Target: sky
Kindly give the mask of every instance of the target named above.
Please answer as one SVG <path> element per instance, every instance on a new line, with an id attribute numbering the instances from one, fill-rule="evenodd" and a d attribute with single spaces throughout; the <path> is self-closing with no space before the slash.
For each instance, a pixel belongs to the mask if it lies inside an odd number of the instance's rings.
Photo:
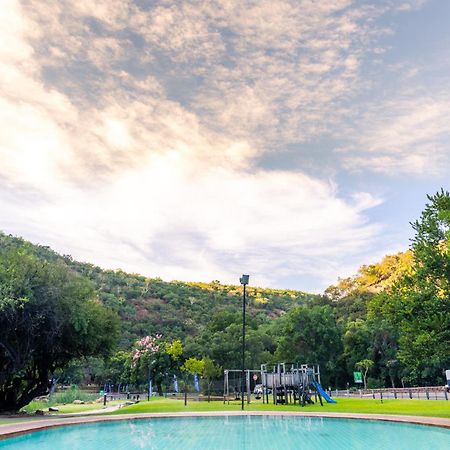
<path id="1" fill-rule="evenodd" d="M 418 218 L 426 202 L 426 196 L 450 185 L 450 3 L 446 0 L 202 0 L 196 1 L 94 0 L 1 0 L 0 22 L 0 229 L 104 268 L 120 269 L 166 280 L 209 281 L 237 284 L 241 273 L 250 273 L 250 285 L 320 292 L 339 278 L 354 274 L 360 265 L 378 262 L 383 255 L 407 249 L 413 234 L 409 222 Z"/>

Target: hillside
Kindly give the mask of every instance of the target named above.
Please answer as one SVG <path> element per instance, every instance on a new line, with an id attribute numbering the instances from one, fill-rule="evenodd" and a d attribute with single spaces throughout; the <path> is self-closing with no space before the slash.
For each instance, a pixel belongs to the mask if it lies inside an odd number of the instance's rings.
<path id="1" fill-rule="evenodd" d="M 231 314 L 240 313 L 242 302 L 242 286 L 222 285 L 218 280 L 210 283 L 173 281 L 167 282 L 157 278 L 149 278 L 136 274 L 130 274 L 123 271 L 104 270 L 92 264 L 76 262 L 71 256 L 58 254 L 48 247 L 32 244 L 20 238 L 0 233 L 0 249 L 12 248 L 25 249 L 44 261 L 52 262 L 59 260 L 94 283 L 100 300 L 119 314 L 122 322 L 122 333 L 120 344 L 121 348 L 129 348 L 136 339 L 144 335 L 160 333 L 169 339 L 179 338 L 184 341 L 187 336 L 194 337 L 201 334 L 202 330 L 221 314 L 227 313 Z M 318 295 L 290 290 L 264 289 L 249 286 L 247 289 L 249 318 L 259 326 L 285 313 L 294 307 L 318 298 Z"/>

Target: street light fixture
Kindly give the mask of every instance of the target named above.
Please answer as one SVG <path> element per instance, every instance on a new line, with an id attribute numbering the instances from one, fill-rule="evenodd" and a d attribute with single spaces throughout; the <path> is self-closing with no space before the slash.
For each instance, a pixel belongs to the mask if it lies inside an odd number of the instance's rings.
<path id="1" fill-rule="evenodd" d="M 241 386 L 242 398 L 241 409 L 244 410 L 244 399 L 245 377 L 245 331 L 246 319 L 245 315 L 246 311 L 246 286 L 249 282 L 249 275 L 242 275 L 240 279 L 240 284 L 243 285 L 243 298 L 242 315 L 243 313 L 242 320 L 242 379 Z"/>

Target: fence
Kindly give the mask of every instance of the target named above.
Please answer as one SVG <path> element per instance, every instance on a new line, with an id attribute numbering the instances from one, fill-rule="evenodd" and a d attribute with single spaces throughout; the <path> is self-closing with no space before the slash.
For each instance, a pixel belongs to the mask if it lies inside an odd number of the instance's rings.
<path id="1" fill-rule="evenodd" d="M 331 392 L 333 396 L 340 397 L 363 398 L 386 399 L 409 399 L 432 400 L 448 400 L 449 395 L 446 387 L 438 386 L 434 386 L 432 387 L 421 387 L 399 388 L 390 388 L 359 390 L 332 390 Z"/>

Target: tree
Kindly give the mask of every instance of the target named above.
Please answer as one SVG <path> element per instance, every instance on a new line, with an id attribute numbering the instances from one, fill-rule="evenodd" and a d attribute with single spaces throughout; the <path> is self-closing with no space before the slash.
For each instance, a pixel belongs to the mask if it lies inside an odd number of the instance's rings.
<path id="1" fill-rule="evenodd" d="M 365 389 L 367 389 L 367 376 L 368 372 L 370 369 L 374 364 L 373 360 L 367 359 L 363 359 L 355 364 L 355 367 L 359 370 L 363 371 L 364 390 Z"/>
<path id="2" fill-rule="evenodd" d="M 343 336 L 344 352 L 343 356 L 344 356 L 349 374 L 352 372 L 357 362 L 369 356 L 372 336 L 366 320 L 357 319 L 356 321 L 352 321 L 347 324 L 345 332 Z"/>
<path id="3" fill-rule="evenodd" d="M 166 353 L 171 356 L 171 358 L 175 361 L 176 361 L 180 358 L 183 353 L 183 345 L 181 341 L 182 340 L 176 339 L 178 340 L 175 340 L 171 343 L 166 345 Z"/>
<path id="4" fill-rule="evenodd" d="M 283 361 L 317 364 L 321 365 L 321 377 L 326 385 L 329 383 L 332 374 L 335 370 L 337 358 L 342 351 L 342 346 L 341 333 L 336 321 L 334 312 L 331 306 L 325 305 L 326 306 L 297 307 L 288 312 L 284 317 L 282 324 L 277 331 L 279 335 L 278 342 L 278 346 L 275 354 L 279 361 Z"/>
<path id="5" fill-rule="evenodd" d="M 186 375 L 183 377 L 184 391 L 184 404 L 187 405 L 188 380 L 188 375 L 196 375 L 201 376 L 203 373 L 205 365 L 204 361 L 198 359 L 194 357 L 190 357 L 192 358 L 187 359 L 181 367 L 182 372 Z"/>
<path id="6" fill-rule="evenodd" d="M 175 340 L 170 343 L 162 341 L 162 335 L 158 334 L 154 336 L 149 335 L 137 340 L 131 353 L 131 366 L 132 380 L 135 385 L 140 386 L 146 385 L 151 380 L 155 384 L 159 395 L 163 396 L 163 382 L 167 389 L 171 375 L 175 374 L 179 369 L 179 360 L 183 352 L 183 346 L 180 340 Z"/>
<path id="7" fill-rule="evenodd" d="M 210 402 L 210 393 L 212 381 L 222 375 L 222 367 L 216 365 L 212 359 L 206 356 L 202 358 L 203 366 L 203 379 L 205 380 L 207 387 L 208 402 Z"/>
<path id="8" fill-rule="evenodd" d="M 92 367 L 92 362 L 88 367 L 90 370 L 94 369 L 92 376 L 97 383 L 104 384 L 108 382 L 111 382 L 125 386 L 130 379 L 130 371 L 131 367 L 130 360 L 130 356 L 129 352 L 119 350 L 109 357 L 104 363 L 103 371 L 95 374 L 95 367 Z"/>
<path id="9" fill-rule="evenodd" d="M 64 368 L 71 360 L 87 356 L 108 355 L 115 345 L 118 332 L 117 316 L 97 301 L 94 286 L 84 278 L 70 270 L 62 261 L 41 261 L 25 248 L 0 248 L 0 411 L 17 410 L 29 403 L 34 397 L 47 394 L 52 386 L 52 380 L 57 369 Z"/>
<path id="10" fill-rule="evenodd" d="M 450 364 L 450 355 L 448 350 L 450 346 L 450 194 L 442 190 L 436 194 L 428 197 L 429 201 L 419 219 L 411 225 L 416 233 L 412 243 L 414 262 L 411 270 L 389 290 L 377 297 L 370 306 L 371 317 L 382 316 L 399 330 L 399 341 L 398 360 L 405 365 L 416 382 L 435 382 L 442 370 Z"/>

